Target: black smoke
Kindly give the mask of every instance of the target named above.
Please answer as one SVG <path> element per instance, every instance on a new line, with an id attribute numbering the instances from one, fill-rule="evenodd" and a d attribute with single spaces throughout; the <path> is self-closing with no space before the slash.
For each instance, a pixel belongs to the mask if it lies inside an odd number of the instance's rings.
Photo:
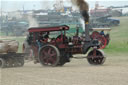
<path id="1" fill-rule="evenodd" d="M 80 12 L 83 17 L 85 22 L 89 22 L 89 15 L 88 10 L 89 12 L 89 6 L 87 2 L 83 0 L 71 0 L 71 1 L 74 5 L 78 7 Z"/>

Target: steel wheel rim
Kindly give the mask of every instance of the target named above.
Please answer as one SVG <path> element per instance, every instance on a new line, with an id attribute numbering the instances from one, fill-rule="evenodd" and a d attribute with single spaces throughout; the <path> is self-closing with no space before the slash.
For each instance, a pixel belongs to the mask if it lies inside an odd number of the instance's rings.
<path id="1" fill-rule="evenodd" d="M 91 51 L 88 55 L 87 59 L 90 64 L 95 65 L 100 65 L 104 63 L 106 58 L 103 56 L 102 52 L 101 52 L 98 50 L 96 50 L 96 56 L 93 56 L 93 51 Z"/>
<path id="2" fill-rule="evenodd" d="M 104 62 L 104 57 L 101 58 L 99 57 L 97 58 L 89 58 L 91 63 L 92 64 L 93 64 L 97 65 L 102 64 L 103 60 Z"/>
<path id="3" fill-rule="evenodd" d="M 43 65 L 50 66 L 54 66 L 52 65 L 56 64 L 57 60 L 57 55 L 58 57 L 56 50 L 53 48 L 49 46 L 44 47 L 41 51 L 40 56 L 41 54 L 40 59 L 40 60 Z"/>

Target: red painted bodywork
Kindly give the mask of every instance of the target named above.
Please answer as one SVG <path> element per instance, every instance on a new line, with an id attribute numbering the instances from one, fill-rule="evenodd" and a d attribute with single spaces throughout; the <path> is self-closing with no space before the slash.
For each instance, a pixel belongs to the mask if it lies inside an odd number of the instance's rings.
<path id="1" fill-rule="evenodd" d="M 77 42 L 82 40 L 77 36 L 71 36 L 73 37 L 71 42 L 73 43 L 73 46 L 69 46 L 69 42 L 66 42 L 65 44 L 65 38 L 67 38 L 66 33 L 65 31 L 70 29 L 69 28 L 69 27 L 65 25 L 62 26 L 50 27 L 33 27 L 28 29 L 28 32 L 31 33 L 32 33 L 33 37 L 33 41 L 32 39 L 33 44 L 31 44 L 32 50 L 33 48 L 34 56 L 38 57 L 36 56 L 38 56 L 39 48 L 36 42 L 37 38 L 36 40 L 37 33 L 38 34 L 41 32 L 45 32 L 60 31 L 61 33 L 60 38 L 54 38 L 56 39 L 49 41 L 51 42 L 45 41 L 44 42 L 44 43 L 49 44 L 56 46 L 59 50 L 64 50 L 66 52 L 70 52 L 72 54 L 82 53 L 82 44 L 81 44 Z"/>
<path id="2" fill-rule="evenodd" d="M 33 27 L 28 29 L 28 32 L 45 32 L 58 31 L 65 30 L 69 30 L 69 27 L 65 25 L 61 26 L 51 27 Z"/>

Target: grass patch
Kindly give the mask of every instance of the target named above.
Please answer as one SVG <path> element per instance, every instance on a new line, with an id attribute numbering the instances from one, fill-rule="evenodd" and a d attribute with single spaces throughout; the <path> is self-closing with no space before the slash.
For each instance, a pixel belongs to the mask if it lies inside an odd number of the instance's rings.
<path id="1" fill-rule="evenodd" d="M 127 21 L 128 23 L 128 17 L 121 17 L 117 18 L 120 19 L 120 25 L 115 27 L 112 27 L 112 31 L 110 32 L 110 36 L 111 40 L 109 45 L 104 49 L 105 52 L 111 54 L 118 54 L 116 55 L 121 54 L 127 54 L 128 56 L 128 26 Z"/>

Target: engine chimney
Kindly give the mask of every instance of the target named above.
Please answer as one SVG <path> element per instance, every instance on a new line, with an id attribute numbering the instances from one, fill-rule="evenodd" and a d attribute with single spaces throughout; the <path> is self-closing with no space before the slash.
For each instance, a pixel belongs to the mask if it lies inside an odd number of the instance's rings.
<path id="1" fill-rule="evenodd" d="M 85 23 L 85 39 L 86 41 L 90 41 L 91 39 L 90 38 L 89 31 L 89 27 L 88 23 Z"/>
<path id="2" fill-rule="evenodd" d="M 86 39 L 84 40 L 89 41 L 90 41 L 89 28 L 89 15 L 87 10 L 82 10 L 81 13 L 82 17 L 83 16 L 85 24 L 85 37 Z"/>

